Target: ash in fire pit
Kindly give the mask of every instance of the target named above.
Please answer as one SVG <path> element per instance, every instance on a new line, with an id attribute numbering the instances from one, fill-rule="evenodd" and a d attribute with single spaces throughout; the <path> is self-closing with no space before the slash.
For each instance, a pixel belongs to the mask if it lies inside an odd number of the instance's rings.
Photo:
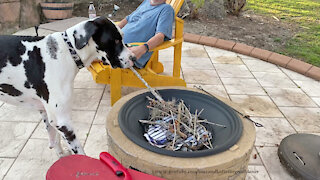
<path id="1" fill-rule="evenodd" d="M 226 128 L 226 126 L 214 123 L 200 118 L 201 114 L 204 109 L 200 110 L 201 111 L 196 110 L 194 114 L 190 112 L 190 108 L 186 106 L 183 100 L 177 101 L 174 97 L 172 101 L 163 102 L 153 99 L 147 96 L 149 103 L 147 107 L 149 110 L 149 120 L 139 120 L 145 128 L 144 136 L 148 142 L 152 145 L 157 147 L 175 151 L 179 150 L 182 151 L 187 151 L 191 152 L 206 149 L 213 149 L 212 143 L 213 139 L 212 134 L 212 130 L 211 126 L 215 125 L 221 127 Z"/>

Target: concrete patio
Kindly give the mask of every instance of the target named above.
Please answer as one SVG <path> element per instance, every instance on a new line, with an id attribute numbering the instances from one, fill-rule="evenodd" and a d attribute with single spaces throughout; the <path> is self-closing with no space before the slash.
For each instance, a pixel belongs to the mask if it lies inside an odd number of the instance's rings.
<path id="1" fill-rule="evenodd" d="M 264 61 L 232 52 L 202 45 L 184 42 L 183 47 L 181 69 L 181 74 L 188 87 L 195 85 L 201 85 L 205 90 L 229 99 L 237 104 L 257 122 L 265 125 L 256 129 L 256 141 L 249 165 L 249 170 L 246 180 L 274 180 L 283 179 L 288 180 L 293 179 L 280 164 L 277 154 L 277 150 L 281 140 L 288 135 L 295 133 L 311 133 L 320 135 L 320 82 L 297 73 Z M 30 179 L 35 180 L 44 179 L 48 169 L 58 158 L 53 150 L 48 149 L 48 136 L 40 116 L 39 112 L 24 109 L 0 102 L 0 179 L 10 180 L 15 179 Z M 73 107 L 73 119 L 76 132 L 83 145 L 87 155 L 94 158 L 98 158 L 100 152 L 108 150 L 107 138 L 105 128 L 105 120 L 110 109 L 110 85 L 96 84 L 87 70 L 83 68 L 76 77 L 74 84 L 75 97 Z M 62 31 L 67 27 L 77 23 L 84 18 L 75 18 L 69 20 L 40 25 L 39 35 L 45 35 L 57 31 Z M 160 60 L 165 66 L 165 74 L 172 72 L 172 65 L 173 49 L 160 51 Z M 35 35 L 34 27 L 15 33 L 19 35 Z M 135 88 L 122 87 L 123 95 L 139 89 Z"/>

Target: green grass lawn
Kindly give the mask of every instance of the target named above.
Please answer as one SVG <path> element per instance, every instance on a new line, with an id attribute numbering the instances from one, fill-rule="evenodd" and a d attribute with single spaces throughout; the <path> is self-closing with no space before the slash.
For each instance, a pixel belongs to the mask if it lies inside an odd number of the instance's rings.
<path id="1" fill-rule="evenodd" d="M 245 9 L 252 10 L 257 13 L 268 16 L 274 16 L 283 21 L 298 24 L 302 30 L 291 39 L 287 43 L 285 48 L 277 51 L 282 54 L 300 59 L 305 61 L 316 66 L 320 67 L 320 0 L 247 0 L 247 5 Z"/>

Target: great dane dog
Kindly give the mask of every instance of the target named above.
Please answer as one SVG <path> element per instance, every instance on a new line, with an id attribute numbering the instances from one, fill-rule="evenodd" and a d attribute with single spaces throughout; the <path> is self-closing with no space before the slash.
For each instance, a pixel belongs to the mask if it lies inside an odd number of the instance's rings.
<path id="1" fill-rule="evenodd" d="M 71 122 L 73 87 L 74 79 L 80 68 L 89 66 L 93 60 L 100 59 L 104 63 L 109 64 L 113 67 L 127 68 L 133 65 L 135 58 L 134 54 L 126 47 L 122 40 L 122 35 L 120 29 L 113 22 L 103 16 L 95 19 L 82 22 L 68 29 L 64 32 L 56 32 L 44 37 L 20 36 L 0 36 L 0 100 L 7 103 L 29 107 L 39 110 L 49 135 L 49 148 L 55 148 L 57 154 L 60 157 L 65 155 L 60 143 L 60 134 L 66 142 L 71 153 L 78 154 L 84 154 L 84 151 L 74 132 Z"/>

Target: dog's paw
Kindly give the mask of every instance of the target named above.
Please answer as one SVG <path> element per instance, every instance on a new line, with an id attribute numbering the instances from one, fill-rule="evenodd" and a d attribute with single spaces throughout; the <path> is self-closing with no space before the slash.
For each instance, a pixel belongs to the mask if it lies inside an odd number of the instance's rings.
<path id="1" fill-rule="evenodd" d="M 54 147 L 54 146 L 49 144 L 49 149 L 53 149 Z"/>
<path id="2" fill-rule="evenodd" d="M 64 153 L 62 152 L 58 152 L 57 155 L 59 158 L 65 157 Z"/>
<path id="3" fill-rule="evenodd" d="M 67 150 L 66 150 L 64 151 L 57 152 L 57 156 L 60 158 L 65 157 L 73 154 L 69 151 Z"/>
<path id="4" fill-rule="evenodd" d="M 56 148 L 54 147 L 58 144 L 54 141 L 49 141 L 49 149 L 51 149 Z"/>
<path id="5" fill-rule="evenodd" d="M 73 154 L 69 151 L 67 151 L 63 153 L 60 157 L 60 158 L 65 157 Z"/>

